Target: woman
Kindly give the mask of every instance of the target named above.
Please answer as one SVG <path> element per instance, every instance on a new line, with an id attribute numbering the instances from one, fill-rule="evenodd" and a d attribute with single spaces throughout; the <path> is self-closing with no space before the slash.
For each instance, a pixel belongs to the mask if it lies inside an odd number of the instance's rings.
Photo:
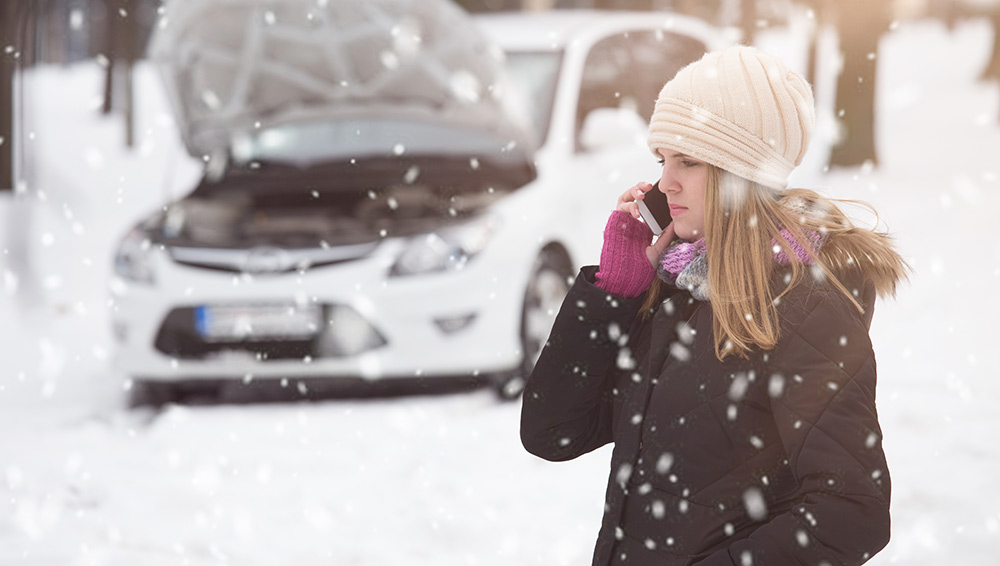
<path id="1" fill-rule="evenodd" d="M 806 151 L 815 118 L 810 85 L 776 59 L 750 47 L 738 46 L 705 56 L 683 69 L 661 90 L 650 125 L 649 145 L 664 167 L 656 188 L 643 182 L 623 193 L 607 225 L 599 267 L 583 268 L 566 299 L 524 392 L 520 437 L 527 450 L 550 461 L 567 460 L 614 442 L 604 515 L 593 564 L 676 565 L 860 565 L 886 545 L 889 537 L 889 478 L 875 406 L 875 360 L 868 334 L 875 295 L 892 295 L 908 269 L 885 235 L 853 226 L 834 202 L 811 191 L 787 188 L 787 177 Z M 664 192 L 670 205 L 672 222 L 652 246 L 653 233 L 639 219 L 637 204 L 650 189 Z"/>

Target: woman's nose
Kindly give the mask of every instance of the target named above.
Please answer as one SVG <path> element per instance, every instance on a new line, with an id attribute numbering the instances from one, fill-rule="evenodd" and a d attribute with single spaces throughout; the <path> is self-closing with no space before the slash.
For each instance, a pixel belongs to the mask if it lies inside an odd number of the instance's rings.
<path id="1" fill-rule="evenodd" d="M 667 167 L 664 167 L 658 183 L 658 187 L 661 192 L 666 193 L 676 191 L 679 187 L 676 182 L 670 171 Z"/>

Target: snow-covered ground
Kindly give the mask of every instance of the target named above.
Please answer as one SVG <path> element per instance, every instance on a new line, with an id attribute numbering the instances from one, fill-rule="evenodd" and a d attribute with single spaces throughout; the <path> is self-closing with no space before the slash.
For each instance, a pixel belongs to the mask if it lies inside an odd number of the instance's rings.
<path id="1" fill-rule="evenodd" d="M 609 451 L 605 448 L 571 463 L 549 464 L 525 454 L 517 441 L 518 403 L 499 403 L 487 392 L 309 403 L 172 407 L 159 414 L 122 408 L 122 380 L 108 369 L 111 346 L 104 287 L 114 241 L 133 220 L 192 183 L 199 168 L 179 146 L 150 69 L 140 69 L 137 148 L 122 153 L 122 123 L 99 115 L 100 69 L 95 65 L 37 71 L 27 84 L 32 181 L 40 197 L 17 205 L 0 198 L 0 339 L 4 359 L 0 367 L 0 565 L 76 565 L 471 564 L 588 564 L 600 517 Z M 872 332 L 880 364 L 879 407 L 894 488 L 892 541 L 871 565 L 996 565 L 1000 554 L 1000 450 L 993 435 L 1000 434 L 1000 373 L 992 361 L 1000 315 L 1000 232 L 994 219 L 1000 209 L 1000 96 L 996 85 L 976 82 L 993 40 L 987 23 L 974 20 L 951 31 L 934 22 L 903 22 L 881 45 L 879 70 L 879 167 L 822 172 L 822 137 L 831 130 L 828 75 L 816 83 L 821 108 L 820 141 L 795 180 L 836 196 L 874 203 L 916 271 L 897 299 L 879 304 Z M 803 61 L 800 33 L 766 35 L 762 42 L 798 65 Z M 12 269 L 13 237 L 27 238 L 38 278 L 31 280 Z M 30 214 L 32 231 L 9 233 Z M 27 298 L 12 300 L 18 287 Z"/>

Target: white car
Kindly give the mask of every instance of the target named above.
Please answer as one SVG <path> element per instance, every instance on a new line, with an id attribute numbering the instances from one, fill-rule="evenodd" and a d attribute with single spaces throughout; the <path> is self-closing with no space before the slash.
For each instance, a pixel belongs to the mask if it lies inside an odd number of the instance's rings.
<path id="1" fill-rule="evenodd" d="M 275 84 L 247 79 L 247 48 L 228 58 L 179 32 L 184 14 L 173 14 L 174 42 L 161 40 L 159 51 L 189 150 L 206 155 L 206 177 L 192 192 L 136 226 L 121 242 L 112 283 L 117 368 L 131 379 L 131 404 L 160 404 L 180 398 L 187 390 L 240 388 L 249 383 L 280 384 L 299 395 L 322 383 L 442 377 L 489 380 L 505 398 L 516 397 L 547 335 L 556 312 L 579 266 L 598 261 L 604 224 L 619 194 L 633 183 L 658 177 L 658 164 L 645 146 L 646 122 L 659 89 L 679 68 L 720 43 L 715 31 L 699 21 L 662 13 L 551 12 L 477 16 L 453 42 L 445 34 L 459 19 L 435 28 L 420 16 L 383 13 L 375 20 L 390 21 L 388 44 L 318 44 L 326 59 L 318 65 L 341 73 L 324 79 L 345 88 L 310 101 L 312 85 L 298 73 L 306 52 L 253 70 L 296 85 L 297 94 L 268 92 Z M 498 61 L 489 41 L 502 48 L 509 81 L 492 72 L 490 60 Z M 291 19 L 290 13 L 254 15 L 271 27 Z M 465 18 L 446 7 L 433 18 Z M 188 17 L 189 23 L 214 21 L 204 13 Z M 287 101 L 296 96 L 310 103 L 288 108 Z M 360 28 L 343 26 L 337 32 L 348 37 Z M 453 57 L 441 44 L 462 47 Z"/>

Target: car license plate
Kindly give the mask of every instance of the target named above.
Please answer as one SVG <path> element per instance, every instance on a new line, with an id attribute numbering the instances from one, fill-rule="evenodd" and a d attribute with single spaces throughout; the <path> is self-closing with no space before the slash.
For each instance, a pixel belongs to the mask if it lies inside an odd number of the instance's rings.
<path id="1" fill-rule="evenodd" d="M 297 340 L 310 339 L 316 335 L 321 327 L 322 309 L 321 305 L 271 304 L 233 304 L 231 305 L 204 305 L 195 309 L 195 324 L 197 332 L 204 340 L 211 342 L 244 341 Z"/>

